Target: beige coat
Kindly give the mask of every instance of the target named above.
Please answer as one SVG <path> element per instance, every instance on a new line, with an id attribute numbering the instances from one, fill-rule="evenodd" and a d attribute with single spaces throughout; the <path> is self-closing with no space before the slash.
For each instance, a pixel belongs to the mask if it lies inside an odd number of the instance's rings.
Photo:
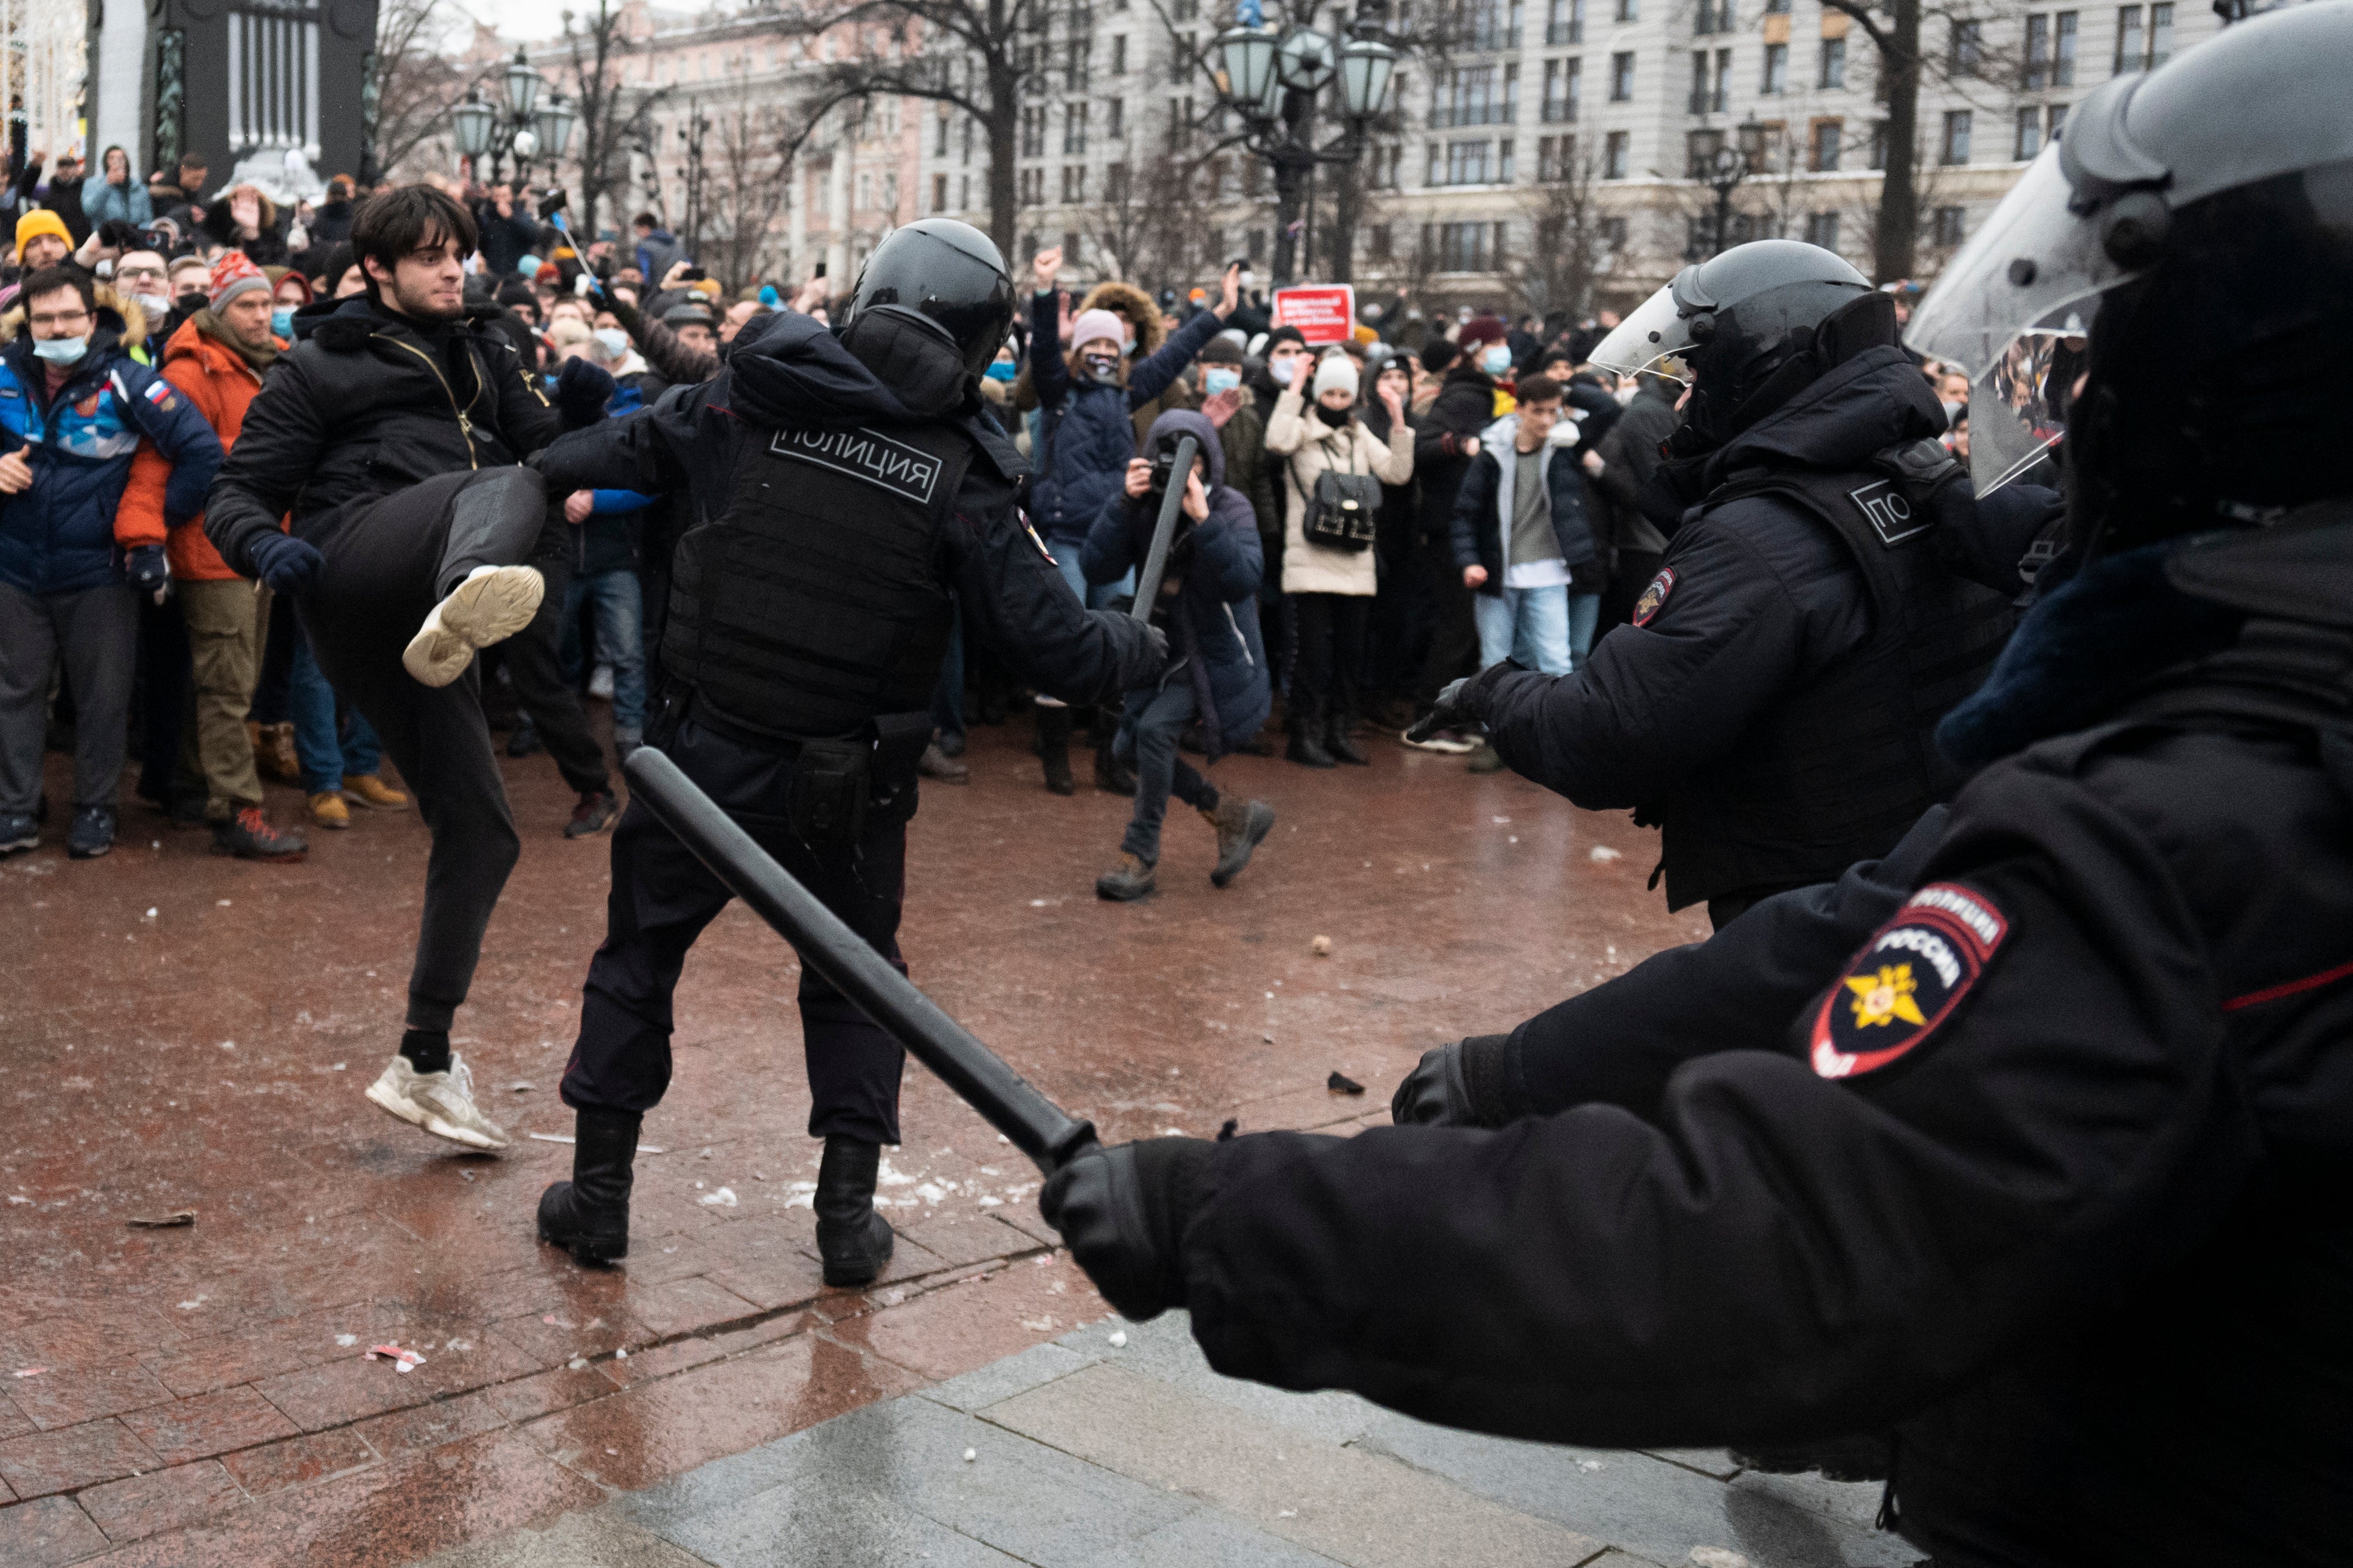
<path id="1" fill-rule="evenodd" d="M 1268 425 L 1265 444 L 1268 454 L 1285 458 L 1275 480 L 1285 500 L 1286 534 L 1281 586 L 1285 594 L 1321 593 L 1370 597 L 1377 589 L 1375 549 L 1351 552 L 1308 544 L 1303 532 L 1304 498 L 1312 496 L 1318 478 L 1327 470 L 1376 476 L 1387 485 L 1403 485 L 1413 477 L 1413 447 L 1410 440 L 1400 442 L 1394 453 L 1357 419 L 1344 429 L 1310 437 L 1323 427 L 1304 416 L 1303 394 L 1294 387 L 1282 391 Z"/>

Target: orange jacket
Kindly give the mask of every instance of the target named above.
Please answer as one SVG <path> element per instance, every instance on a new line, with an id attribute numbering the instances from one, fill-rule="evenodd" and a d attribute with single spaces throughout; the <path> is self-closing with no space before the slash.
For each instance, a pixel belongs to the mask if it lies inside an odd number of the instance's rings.
<path id="1" fill-rule="evenodd" d="M 116 518 L 115 535 L 125 548 L 163 542 L 173 578 L 213 582 L 237 577 L 206 537 L 202 514 L 167 531 L 164 521 L 164 490 L 172 465 L 144 441 L 135 456 Z M 261 377 L 232 349 L 200 331 L 193 318 L 173 333 L 165 347 L 163 375 L 186 396 L 215 430 L 225 452 L 235 445 L 248 405 L 261 388 Z"/>

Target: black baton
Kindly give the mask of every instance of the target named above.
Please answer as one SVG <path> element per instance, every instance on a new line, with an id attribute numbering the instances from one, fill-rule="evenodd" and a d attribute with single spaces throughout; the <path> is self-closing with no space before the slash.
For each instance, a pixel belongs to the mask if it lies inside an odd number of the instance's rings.
<path id="1" fill-rule="evenodd" d="M 1173 532 L 1198 447 L 1197 438 L 1188 433 L 1181 437 L 1176 450 L 1172 473 L 1139 579 L 1131 614 L 1137 622 L 1148 621 L 1161 584 Z"/>
<path id="2" fill-rule="evenodd" d="M 773 858 L 660 750 L 640 746 L 623 766 L 633 795 L 741 900 L 797 949 L 804 963 L 822 976 L 936 1075 L 1049 1175 L 1098 1142 L 1092 1122 L 1069 1117 L 978 1039 L 956 1023 Z"/>

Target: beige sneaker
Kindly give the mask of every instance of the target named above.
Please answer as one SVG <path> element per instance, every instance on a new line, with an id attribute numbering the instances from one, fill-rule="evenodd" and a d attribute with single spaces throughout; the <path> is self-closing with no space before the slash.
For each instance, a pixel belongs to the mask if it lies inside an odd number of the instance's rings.
<path id="1" fill-rule="evenodd" d="M 379 1079 L 366 1091 L 367 1098 L 390 1114 L 443 1138 L 474 1149 L 502 1150 L 511 1145 L 511 1136 L 475 1108 L 470 1070 L 459 1054 L 452 1052 L 450 1068 L 442 1073 L 418 1074 L 406 1057 L 396 1054 Z"/>
<path id="2" fill-rule="evenodd" d="M 526 566 L 480 566 L 433 608 L 404 652 L 403 665 L 418 682 L 432 688 L 447 687 L 463 675 L 479 648 L 501 642 L 529 625 L 545 593 L 545 580 L 536 569 Z"/>

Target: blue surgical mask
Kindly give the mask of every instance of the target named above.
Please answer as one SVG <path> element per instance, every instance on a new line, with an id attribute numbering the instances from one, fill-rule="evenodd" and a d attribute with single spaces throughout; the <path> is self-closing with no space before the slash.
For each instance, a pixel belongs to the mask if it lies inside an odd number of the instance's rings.
<path id="1" fill-rule="evenodd" d="M 37 357 L 50 363 L 69 364 L 77 363 L 85 356 L 90 340 L 87 334 L 76 337 L 36 340 L 34 347 Z"/>
<path id="2" fill-rule="evenodd" d="M 1482 369 L 1491 375 L 1498 375 L 1510 369 L 1513 363 L 1513 355 L 1508 346 L 1498 343 L 1490 346 L 1482 354 L 1480 362 Z"/>
<path id="3" fill-rule="evenodd" d="M 997 382 L 1009 383 L 1017 379 L 1018 368 L 1013 362 L 997 361 L 990 363 L 984 374 L 987 378 Z"/>
<path id="4" fill-rule="evenodd" d="M 1239 386 L 1240 379 L 1240 370 L 1230 367 L 1206 367 L 1203 374 L 1204 392 L 1208 395 L 1216 395 Z"/>
<path id="5" fill-rule="evenodd" d="M 280 307 L 273 310 L 271 320 L 272 331 L 278 337 L 290 339 L 291 335 L 294 311 L 291 308 Z"/>

